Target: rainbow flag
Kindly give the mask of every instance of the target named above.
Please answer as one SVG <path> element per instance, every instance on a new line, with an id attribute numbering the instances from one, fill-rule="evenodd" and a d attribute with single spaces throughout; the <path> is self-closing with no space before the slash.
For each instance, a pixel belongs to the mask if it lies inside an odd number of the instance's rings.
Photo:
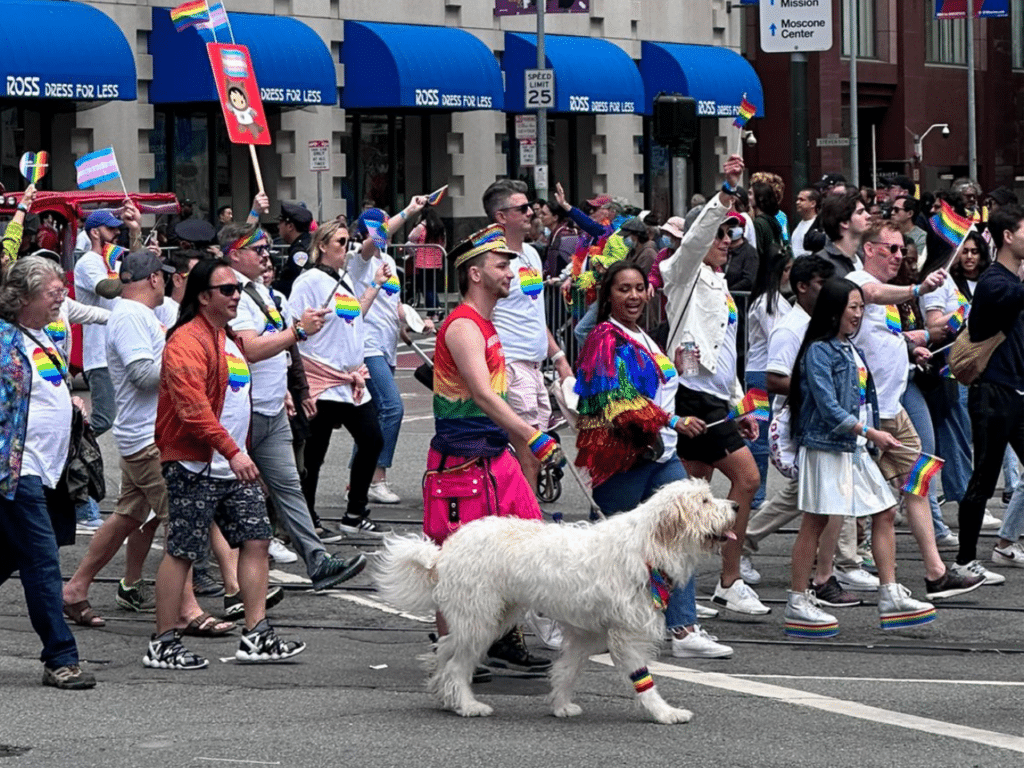
<path id="1" fill-rule="evenodd" d="M 955 248 L 959 246 L 969 231 L 974 225 L 971 219 L 958 214 L 945 200 L 941 200 L 941 210 L 929 220 L 935 233 Z"/>
<path id="2" fill-rule="evenodd" d="M 958 334 L 966 321 L 969 310 L 969 305 L 961 305 L 952 314 L 947 322 L 947 327 L 951 334 Z"/>
<path id="3" fill-rule="evenodd" d="M 757 111 L 756 106 L 751 103 L 747 100 L 746 94 L 743 94 L 742 100 L 736 117 L 733 124 L 734 127 L 742 129 L 751 118 L 755 116 Z"/>
<path id="4" fill-rule="evenodd" d="M 738 418 L 748 415 L 753 415 L 758 421 L 768 421 L 770 417 L 768 394 L 763 390 L 757 388 L 748 390 L 744 397 L 732 410 L 727 418 L 731 419 Z"/>
<path id="5" fill-rule="evenodd" d="M 445 195 L 449 185 L 445 185 L 427 196 L 427 204 L 431 206 L 435 206 L 442 200 Z"/>
<path id="6" fill-rule="evenodd" d="M 191 27 L 207 22 L 209 19 L 209 12 L 207 6 L 206 0 L 190 0 L 171 10 L 170 17 L 178 32 Z"/>
<path id="7" fill-rule="evenodd" d="M 48 152 L 42 151 L 37 153 L 27 152 L 21 157 L 19 164 L 19 169 L 24 178 L 31 184 L 36 184 L 45 176 L 48 166 Z"/>
<path id="8" fill-rule="evenodd" d="M 932 478 L 942 469 L 944 461 L 937 457 L 922 453 L 917 460 L 901 490 L 925 498 L 928 494 L 929 484 Z"/>
<path id="9" fill-rule="evenodd" d="M 109 273 L 113 276 L 117 277 L 117 272 L 115 268 L 116 263 L 128 250 L 113 243 L 109 243 L 105 245 L 101 254 L 107 267 Z"/>

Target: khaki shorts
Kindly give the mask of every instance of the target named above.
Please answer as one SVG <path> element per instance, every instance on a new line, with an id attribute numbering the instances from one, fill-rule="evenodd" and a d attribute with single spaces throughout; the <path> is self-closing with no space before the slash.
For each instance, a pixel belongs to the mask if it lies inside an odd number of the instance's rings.
<path id="1" fill-rule="evenodd" d="M 506 369 L 508 385 L 507 396 L 508 404 L 517 415 L 534 428 L 543 431 L 547 430 L 552 412 L 549 395 L 541 369 L 541 364 L 527 361 L 506 361 Z"/>
<path id="2" fill-rule="evenodd" d="M 902 443 L 903 449 L 892 450 L 882 453 L 877 462 L 880 469 L 885 479 L 891 481 L 897 478 L 901 478 L 912 470 L 920 454 L 922 448 L 920 439 L 905 409 L 901 408 L 893 419 L 881 419 L 880 428 L 894 437 Z"/>
<path id="3" fill-rule="evenodd" d="M 165 521 L 168 515 L 168 497 L 160 460 L 160 453 L 157 445 L 153 444 L 132 455 L 120 458 L 121 480 L 120 492 L 115 509 L 115 513 L 127 516 L 141 523 L 145 523 L 152 509 L 158 520 Z"/>

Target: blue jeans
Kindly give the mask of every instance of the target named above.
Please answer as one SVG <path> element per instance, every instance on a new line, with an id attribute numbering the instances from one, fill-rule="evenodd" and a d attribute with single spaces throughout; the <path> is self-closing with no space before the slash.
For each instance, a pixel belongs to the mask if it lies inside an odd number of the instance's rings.
<path id="1" fill-rule="evenodd" d="M 597 326 L 598 303 L 595 301 L 576 324 L 573 331 L 577 343 L 578 349 L 582 350 L 585 342 L 592 330 Z"/>
<path id="2" fill-rule="evenodd" d="M 761 424 L 758 439 L 754 441 L 745 441 L 754 458 L 761 478 L 760 485 L 752 501 L 752 508 L 759 508 L 764 502 L 766 495 L 766 485 L 769 463 L 768 424 Z M 762 371 L 747 371 L 745 375 L 745 383 L 747 389 L 755 388 L 767 391 L 767 373 Z M 770 403 L 774 400 L 774 396 L 769 396 Z"/>
<path id="3" fill-rule="evenodd" d="M 14 571 L 20 571 L 20 577 L 32 626 L 44 644 L 40 659 L 50 669 L 77 664 L 79 660 L 76 642 L 63 616 L 62 580 L 57 543 L 48 512 L 41 478 L 34 476 L 24 476 L 19 479 L 14 500 L 0 499 L 0 584 L 6 581 Z"/>
<path id="4" fill-rule="evenodd" d="M 943 492 L 947 501 L 959 502 L 965 494 L 972 470 L 971 428 L 966 399 L 967 388 L 952 380 L 945 379 L 940 381 L 938 386 L 924 394 L 933 423 L 936 449 L 935 453 L 943 458 L 944 464 L 941 472 Z"/>
<path id="5" fill-rule="evenodd" d="M 1008 490 L 1015 489 L 1020 482 L 1021 477 L 1018 457 L 1011 446 L 1007 446 L 1003 459 L 1002 465 L 1004 481 L 1004 490 Z"/>
<path id="6" fill-rule="evenodd" d="M 593 489 L 593 498 L 605 515 L 610 516 L 618 512 L 631 510 L 648 498 L 661 487 L 669 483 L 686 478 L 686 474 L 679 460 L 675 457 L 664 463 L 647 462 L 617 475 Z M 696 624 L 695 587 L 695 575 L 691 577 L 684 587 L 675 586 L 671 594 L 665 617 L 667 628 L 672 629 Z"/>
<path id="7" fill-rule="evenodd" d="M 917 385 L 911 380 L 908 384 L 901 401 L 920 439 L 923 453 L 936 455 L 936 440 L 931 417 L 925 399 Z M 934 484 L 930 484 L 928 498 L 933 524 L 933 529 L 936 537 L 941 537 L 949 534 L 950 530 L 943 520 L 941 510 L 937 502 L 937 493 Z M 945 486 L 945 474 L 943 474 L 943 485 Z"/>
<path id="8" fill-rule="evenodd" d="M 391 468 L 404 413 L 404 405 L 394 377 L 394 368 L 389 365 L 385 357 L 379 356 L 366 357 L 364 361 L 369 371 L 370 377 L 366 380 L 366 385 L 376 409 L 378 421 L 383 439 L 383 447 L 377 460 L 377 467 Z M 353 461 L 357 449 L 353 453 Z"/>
<path id="9" fill-rule="evenodd" d="M 1019 483 L 1013 492 L 1013 496 L 1006 509 L 1001 527 L 998 534 L 1000 538 L 1016 542 L 1024 531 L 1024 484 Z"/>

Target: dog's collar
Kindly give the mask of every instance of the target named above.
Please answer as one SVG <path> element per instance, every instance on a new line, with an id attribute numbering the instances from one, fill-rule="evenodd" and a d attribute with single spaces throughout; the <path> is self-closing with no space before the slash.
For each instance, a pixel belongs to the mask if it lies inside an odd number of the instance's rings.
<path id="1" fill-rule="evenodd" d="M 655 609 L 660 612 L 664 612 L 667 607 L 670 593 L 672 589 L 672 582 L 670 578 L 658 569 L 648 564 L 649 580 L 649 587 L 652 603 Z"/>

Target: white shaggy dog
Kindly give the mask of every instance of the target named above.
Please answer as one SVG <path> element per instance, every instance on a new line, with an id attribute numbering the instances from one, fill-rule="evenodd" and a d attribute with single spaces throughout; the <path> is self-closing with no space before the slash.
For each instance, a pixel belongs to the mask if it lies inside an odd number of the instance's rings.
<path id="1" fill-rule="evenodd" d="M 640 507 L 594 524 L 553 525 L 507 517 L 487 517 L 467 524 L 446 540 L 442 548 L 419 536 L 388 537 L 376 567 L 376 584 L 385 601 L 409 611 L 440 610 L 450 630 L 424 659 L 431 674 L 427 685 L 446 707 L 463 716 L 490 716 L 492 708 L 474 698 L 470 683 L 473 670 L 493 641 L 517 623 L 528 608 L 560 623 L 563 634 L 563 651 L 552 669 L 550 703 L 557 717 L 580 715 L 582 709 L 572 701 L 573 687 L 585 660 L 607 647 L 617 668 L 632 680 L 641 705 L 660 723 L 689 722 L 692 712 L 671 707 L 658 693 L 645 666 L 664 634 L 664 618 L 651 595 L 656 592 L 659 572 L 673 584 L 684 585 L 693 572 L 699 556 L 732 535 L 734 504 L 714 498 L 706 481 L 683 480 L 665 486 Z"/>

